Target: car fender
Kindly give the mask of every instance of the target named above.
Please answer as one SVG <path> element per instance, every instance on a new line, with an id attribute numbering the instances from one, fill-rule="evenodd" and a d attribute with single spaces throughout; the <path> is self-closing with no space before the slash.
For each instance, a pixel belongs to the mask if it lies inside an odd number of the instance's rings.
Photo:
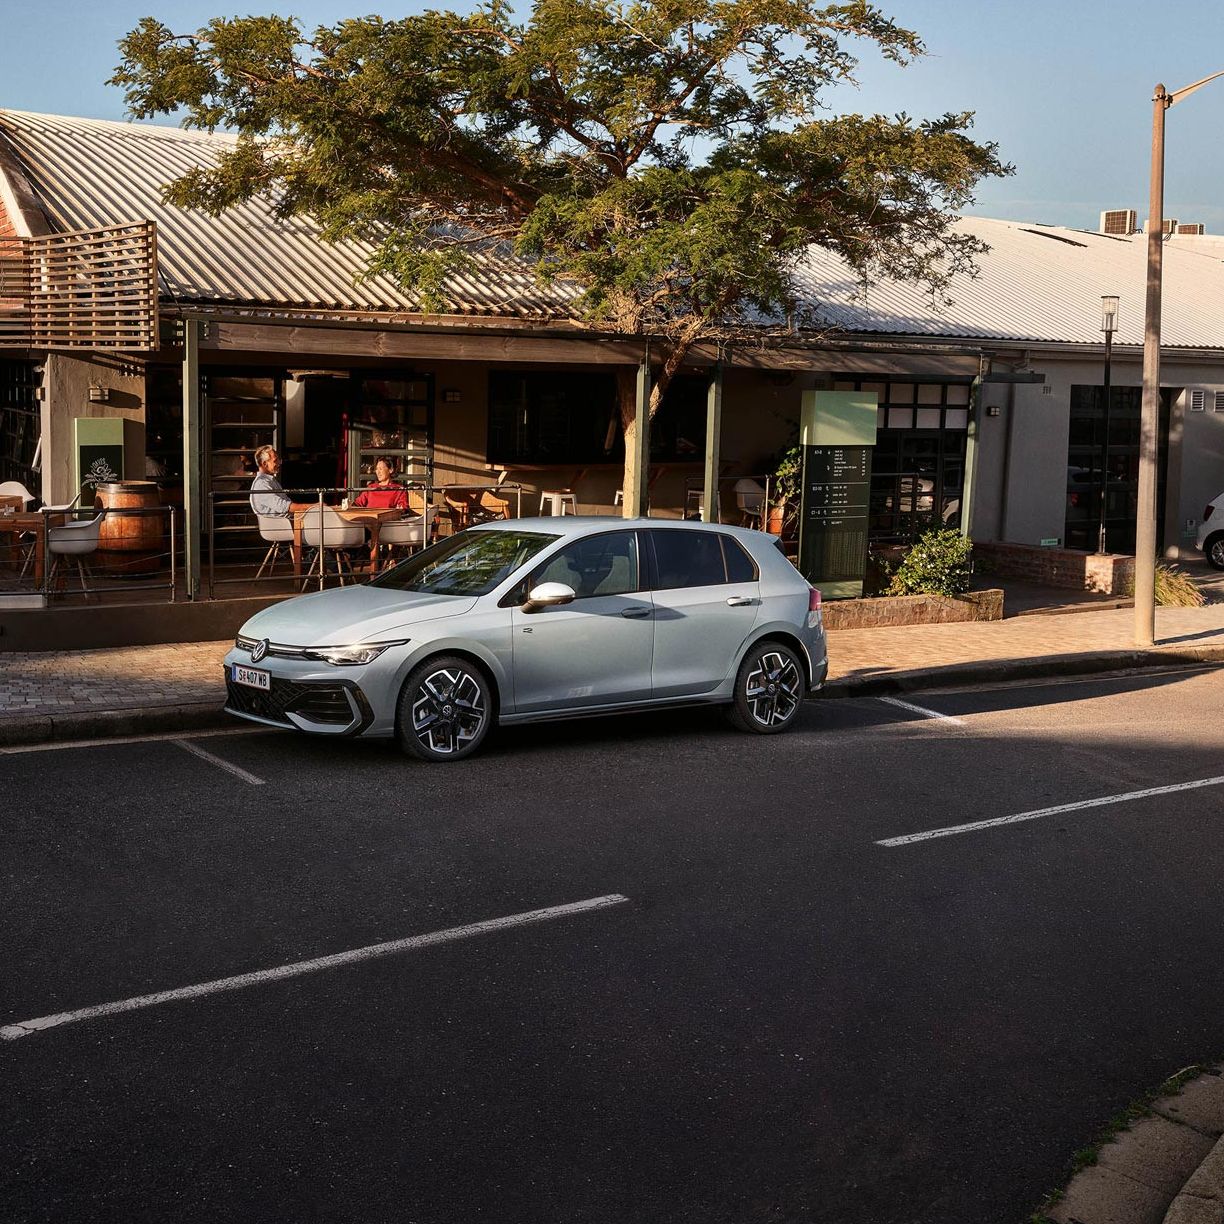
<path id="1" fill-rule="evenodd" d="M 509 667 L 511 640 L 508 630 L 505 635 L 504 654 L 485 642 L 471 637 L 444 635 L 414 644 L 414 648 L 407 653 L 396 668 L 393 685 L 397 694 L 411 673 L 424 660 L 438 655 L 455 654 L 474 658 L 481 663 L 494 683 L 499 708 L 511 705 L 512 691 Z"/>
<path id="2" fill-rule="evenodd" d="M 764 621 L 754 625 L 736 655 L 734 661 L 723 682 L 719 687 L 720 691 L 729 686 L 733 686 L 734 680 L 748 652 L 761 640 L 772 637 L 781 636 L 794 643 L 804 663 L 807 683 L 810 687 L 816 684 L 815 668 L 817 661 L 812 658 L 808 646 L 796 631 L 793 623 L 783 620 Z"/>

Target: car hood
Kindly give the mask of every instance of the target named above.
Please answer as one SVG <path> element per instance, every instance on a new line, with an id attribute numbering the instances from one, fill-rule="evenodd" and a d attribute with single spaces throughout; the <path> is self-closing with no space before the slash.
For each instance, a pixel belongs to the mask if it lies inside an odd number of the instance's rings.
<path id="1" fill-rule="evenodd" d="M 398 636 L 411 637 L 410 629 L 413 624 L 464 614 L 474 606 L 476 598 L 405 592 L 362 585 L 339 588 L 293 598 L 262 610 L 244 624 L 240 632 L 243 636 L 296 646 L 346 645 Z"/>

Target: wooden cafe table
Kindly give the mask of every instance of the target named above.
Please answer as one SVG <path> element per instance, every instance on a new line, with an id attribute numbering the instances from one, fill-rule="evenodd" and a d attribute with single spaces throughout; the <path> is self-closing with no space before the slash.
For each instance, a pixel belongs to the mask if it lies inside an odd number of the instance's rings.
<path id="1" fill-rule="evenodd" d="M 44 515 L 40 513 L 19 512 L 10 514 L 0 514 L 0 533 L 12 533 L 15 537 L 28 532 L 33 534 L 35 538 L 34 548 L 33 579 L 35 586 L 41 586 L 45 570 L 45 554 Z M 52 516 L 49 526 L 62 522 L 63 515 Z"/>
<path id="2" fill-rule="evenodd" d="M 403 518 L 407 512 L 401 508 L 357 508 L 341 509 L 332 507 L 336 514 L 347 523 L 365 527 L 370 537 L 371 572 L 376 573 L 381 524 Z M 292 550 L 295 579 L 302 577 L 303 534 L 302 521 L 308 511 L 315 508 L 314 504 L 295 507 L 293 514 L 293 539 Z"/>

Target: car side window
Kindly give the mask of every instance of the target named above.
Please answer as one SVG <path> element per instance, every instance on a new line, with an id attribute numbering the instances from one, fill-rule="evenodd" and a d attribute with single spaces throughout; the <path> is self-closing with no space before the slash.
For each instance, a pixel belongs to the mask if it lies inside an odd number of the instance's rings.
<path id="1" fill-rule="evenodd" d="M 722 536 L 721 539 L 725 558 L 728 582 L 735 583 L 756 581 L 759 575 L 755 564 L 739 542 L 728 536 Z"/>
<path id="2" fill-rule="evenodd" d="M 650 532 L 655 556 L 657 587 L 661 590 L 722 584 L 727 582 L 726 567 L 719 535 L 715 532 L 684 530 L 654 530 Z"/>
<path id="3" fill-rule="evenodd" d="M 639 590 L 638 553 L 636 531 L 620 531 L 583 538 L 564 548 L 541 567 L 530 581 L 533 586 L 548 582 L 559 582 L 571 587 L 579 599 L 627 594 Z"/>

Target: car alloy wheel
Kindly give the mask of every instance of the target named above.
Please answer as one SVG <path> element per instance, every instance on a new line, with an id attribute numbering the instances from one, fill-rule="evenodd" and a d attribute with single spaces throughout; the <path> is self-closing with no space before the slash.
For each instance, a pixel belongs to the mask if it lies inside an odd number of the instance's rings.
<path id="1" fill-rule="evenodd" d="M 1212 537 L 1208 542 L 1205 555 L 1207 560 L 1212 567 L 1219 570 L 1224 570 L 1224 534 L 1219 534 Z"/>
<path id="2" fill-rule="evenodd" d="M 399 739 L 404 750 L 424 760 L 441 761 L 462 759 L 476 751 L 490 728 L 492 703 L 489 685 L 479 670 L 468 661 L 455 657 L 443 657 L 427 661 L 413 671 L 401 692 L 398 715 Z"/>
<path id="3" fill-rule="evenodd" d="M 766 642 L 750 650 L 742 663 L 736 680 L 731 720 L 741 729 L 763 734 L 775 733 L 786 730 L 797 718 L 805 689 L 804 670 L 795 651 L 782 643 Z"/>

